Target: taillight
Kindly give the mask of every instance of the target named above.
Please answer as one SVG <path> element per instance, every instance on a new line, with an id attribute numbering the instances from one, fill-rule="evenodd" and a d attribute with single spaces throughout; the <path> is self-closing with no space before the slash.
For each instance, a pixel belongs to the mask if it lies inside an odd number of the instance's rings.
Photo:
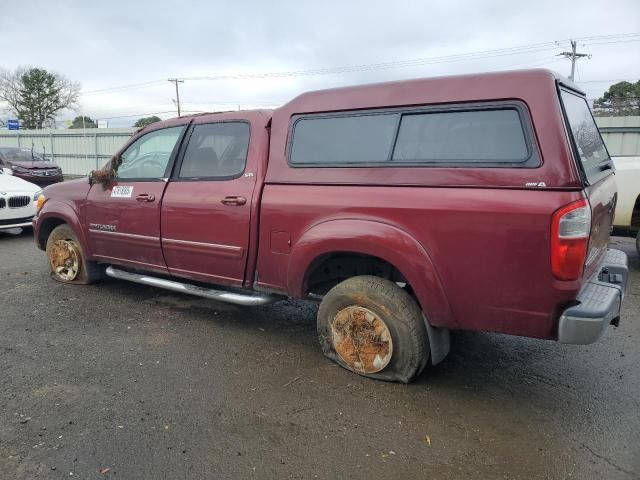
<path id="1" fill-rule="evenodd" d="M 551 235 L 551 262 L 553 275 L 560 280 L 575 280 L 581 278 L 586 259 L 591 226 L 591 207 L 585 198 L 571 203 L 557 210 L 552 216 Z"/>

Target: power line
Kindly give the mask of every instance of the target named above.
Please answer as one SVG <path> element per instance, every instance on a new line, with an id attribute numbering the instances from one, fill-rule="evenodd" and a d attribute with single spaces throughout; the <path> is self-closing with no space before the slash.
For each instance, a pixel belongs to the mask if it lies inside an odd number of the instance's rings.
<path id="1" fill-rule="evenodd" d="M 93 90 L 82 92 L 82 95 L 92 95 L 105 93 L 109 93 L 114 91 L 134 89 L 147 87 L 153 85 L 158 85 L 165 82 L 165 80 L 154 80 L 152 81 L 144 82 L 140 83 L 130 84 L 107 88 L 101 89 Z"/>
<path id="2" fill-rule="evenodd" d="M 451 62 L 467 61 L 513 55 L 517 55 L 554 50 L 561 44 L 570 41 L 588 42 L 584 45 L 602 45 L 612 43 L 635 42 L 640 40 L 640 32 L 633 33 L 602 35 L 597 36 L 577 37 L 573 40 L 567 39 L 558 41 L 544 42 L 498 49 L 486 50 L 436 57 L 427 57 L 396 61 L 305 70 L 300 70 L 276 72 L 227 74 L 212 76 L 179 77 L 183 80 L 212 81 L 224 80 L 255 79 L 293 77 L 327 75 L 396 68 L 404 68 L 408 67 Z M 143 88 L 159 84 L 166 80 L 154 80 L 147 82 L 132 84 L 84 92 L 83 95 L 101 94 L 130 89 Z M 179 80 L 175 78 L 170 81 Z"/>

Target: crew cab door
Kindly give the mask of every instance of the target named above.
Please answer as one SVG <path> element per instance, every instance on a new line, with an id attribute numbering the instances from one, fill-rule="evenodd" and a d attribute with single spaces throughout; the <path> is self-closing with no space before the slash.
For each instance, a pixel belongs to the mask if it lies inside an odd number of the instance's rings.
<path id="1" fill-rule="evenodd" d="M 614 177 L 614 165 L 608 153 L 585 98 L 565 89 L 561 89 L 561 97 L 576 157 L 584 176 L 585 190 L 591 209 L 591 227 L 587 258 L 583 275 L 588 278 L 595 270 L 602 255 L 608 246 L 611 227 L 613 223 L 617 198 L 617 189 Z"/>
<path id="2" fill-rule="evenodd" d="M 90 249 L 94 258 L 99 261 L 128 265 L 140 268 L 166 272 L 160 241 L 160 216 L 161 202 L 167 183 L 167 178 L 181 138 L 186 127 L 180 125 L 151 131 L 135 140 L 121 155 L 122 162 L 117 171 L 117 179 L 106 187 L 97 183 L 92 186 L 87 197 L 85 221 Z"/>
<path id="3" fill-rule="evenodd" d="M 248 122 L 232 120 L 207 123 L 207 119 L 196 119 L 188 134 L 188 142 L 170 180 L 164 195 L 162 210 L 162 246 L 169 273 L 180 276 L 213 283 L 238 286 L 242 285 L 248 254 L 253 192 L 256 185 L 256 155 L 248 154 L 251 126 Z"/>

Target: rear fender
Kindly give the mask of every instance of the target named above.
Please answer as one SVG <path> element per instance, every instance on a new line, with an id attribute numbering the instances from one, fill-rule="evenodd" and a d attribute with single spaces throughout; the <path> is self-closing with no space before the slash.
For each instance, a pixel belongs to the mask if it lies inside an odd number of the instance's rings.
<path id="1" fill-rule="evenodd" d="M 416 239 L 406 232 L 394 226 L 376 221 L 356 219 L 340 219 L 327 221 L 313 226 L 305 231 L 293 247 L 288 267 L 287 282 L 288 291 L 293 297 L 301 298 L 305 296 L 307 272 L 314 261 L 324 255 L 339 252 L 355 253 L 369 255 L 383 259 L 399 270 L 412 287 L 423 310 L 427 315 L 431 325 L 450 328 L 454 326 L 454 319 L 435 267 L 427 251 Z"/>

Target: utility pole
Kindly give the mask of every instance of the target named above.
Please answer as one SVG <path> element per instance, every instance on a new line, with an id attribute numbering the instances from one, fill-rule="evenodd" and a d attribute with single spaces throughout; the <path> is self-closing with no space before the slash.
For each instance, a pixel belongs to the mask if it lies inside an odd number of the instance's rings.
<path id="1" fill-rule="evenodd" d="M 177 78 L 172 78 L 168 79 L 169 82 L 173 82 L 175 84 L 176 96 L 176 101 L 178 117 L 182 116 L 181 115 L 180 104 L 179 93 L 179 89 L 178 84 L 180 83 L 184 83 L 184 80 L 181 80 Z"/>
<path id="2" fill-rule="evenodd" d="M 572 52 L 562 52 L 556 56 L 563 56 L 571 59 L 571 73 L 569 79 L 574 82 L 575 64 L 577 59 L 585 57 L 591 58 L 591 54 L 581 53 L 576 53 L 576 41 L 572 40 L 571 41 Z"/>

